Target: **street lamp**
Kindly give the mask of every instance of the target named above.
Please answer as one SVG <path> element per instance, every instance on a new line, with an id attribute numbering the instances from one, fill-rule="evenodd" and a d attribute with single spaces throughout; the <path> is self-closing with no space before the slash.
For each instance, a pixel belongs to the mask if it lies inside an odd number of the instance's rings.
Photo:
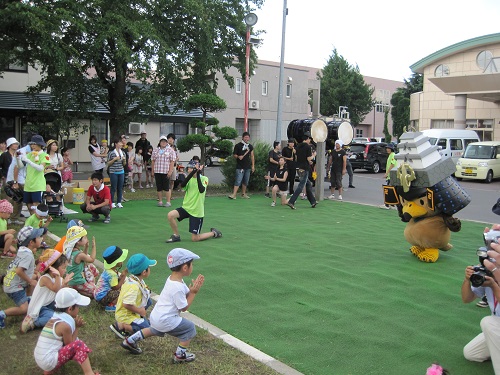
<path id="1" fill-rule="evenodd" d="M 245 95 L 244 118 L 244 132 L 248 132 L 248 121 L 249 99 L 249 80 L 250 58 L 250 31 L 251 27 L 255 25 L 258 19 L 257 15 L 253 13 L 250 13 L 245 16 L 244 21 L 247 26 L 246 31 L 246 52 L 245 56 L 246 60 L 245 85 Z"/>

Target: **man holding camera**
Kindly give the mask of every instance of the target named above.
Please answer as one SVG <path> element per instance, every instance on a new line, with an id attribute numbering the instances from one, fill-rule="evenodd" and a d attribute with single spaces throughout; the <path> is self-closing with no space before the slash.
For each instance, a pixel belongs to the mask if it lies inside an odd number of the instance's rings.
<path id="1" fill-rule="evenodd" d="M 500 307 L 498 302 L 500 301 L 500 287 L 497 280 L 500 280 L 500 245 L 496 242 L 500 241 L 498 237 L 492 241 L 487 239 L 487 234 L 490 230 L 485 230 L 485 241 L 488 247 L 487 255 L 482 262 L 484 266 L 484 272 L 477 272 L 478 267 L 470 266 L 466 267 L 465 272 L 465 278 L 462 284 L 461 291 L 462 299 L 464 303 L 469 303 L 482 296 L 486 295 L 492 315 L 483 318 L 480 324 L 482 332 L 467 344 L 463 350 L 465 359 L 472 361 L 481 362 L 491 359 L 495 373 L 500 375 Z M 500 225 L 496 224 L 491 229 L 495 231 L 500 230 Z M 472 280 L 474 285 L 470 285 Z"/>

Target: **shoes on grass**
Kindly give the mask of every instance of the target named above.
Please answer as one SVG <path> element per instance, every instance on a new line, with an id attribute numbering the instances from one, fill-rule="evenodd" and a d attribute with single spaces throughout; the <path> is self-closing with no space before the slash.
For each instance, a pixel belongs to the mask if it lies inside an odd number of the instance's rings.
<path id="1" fill-rule="evenodd" d="M 171 207 L 171 203 L 170 202 L 166 202 L 164 206 L 165 207 Z"/>
<path id="2" fill-rule="evenodd" d="M 338 198 L 338 200 L 343 200 L 342 195 L 339 195 Z"/>
<path id="3" fill-rule="evenodd" d="M 250 198 L 247 194 L 243 194 L 242 197 L 244 199 L 250 199 Z"/>
<path id="4" fill-rule="evenodd" d="M 108 216 L 104 219 L 103 223 L 105 224 L 109 224 L 111 219 L 110 216 Z"/>
<path id="5" fill-rule="evenodd" d="M 192 353 L 185 351 L 187 352 L 185 352 L 181 354 L 174 353 L 173 358 L 173 362 L 176 363 L 185 363 L 194 361 L 196 356 L 194 355 L 196 354 Z"/>
<path id="6" fill-rule="evenodd" d="M 330 200 L 334 200 L 335 198 L 335 196 L 336 195 L 332 194 L 327 198 Z"/>
<path id="7" fill-rule="evenodd" d="M 109 305 L 105 307 L 105 312 L 113 312 L 113 314 L 116 310 L 116 305 Z"/>
<path id="8" fill-rule="evenodd" d="M 26 316 L 23 320 L 21 326 L 21 330 L 20 328 L 21 333 L 26 333 L 29 331 L 33 330 L 35 327 L 34 321 L 33 318 L 28 315 L 26 315 Z"/>
<path id="9" fill-rule="evenodd" d="M 232 195 L 228 195 L 228 198 L 234 200 L 236 199 L 236 197 Z"/>
<path id="10" fill-rule="evenodd" d="M 87 221 L 92 222 L 97 222 L 99 220 L 99 216 L 93 216 Z"/>
<path id="11" fill-rule="evenodd" d="M 480 301 L 477 303 L 476 302 L 476 306 L 483 308 L 485 308 L 489 307 L 488 302 L 482 300 Z"/>
<path id="12" fill-rule="evenodd" d="M 116 207 L 117 205 L 117 208 L 123 208 L 123 205 L 121 203 L 117 203 Z"/>
<path id="13" fill-rule="evenodd" d="M 166 243 L 170 243 L 179 242 L 181 241 L 180 235 L 176 235 L 174 234 L 170 237 L 171 238 L 167 240 Z"/>
<path id="14" fill-rule="evenodd" d="M 215 228 L 211 228 L 210 230 L 214 233 L 214 238 L 218 238 L 222 237 L 222 232 Z"/>
<path id="15" fill-rule="evenodd" d="M 125 331 L 119 328 L 117 323 L 116 322 L 109 326 L 109 327 L 112 332 L 120 339 L 125 340 L 128 336 L 128 332 Z"/>
<path id="16" fill-rule="evenodd" d="M 379 205 L 379 208 L 389 210 L 390 208 L 390 206 L 384 205 Z"/>
<path id="17" fill-rule="evenodd" d="M 112 208 L 116 208 L 116 204 L 114 203 L 112 203 Z"/>
<path id="18" fill-rule="evenodd" d="M 271 207 L 275 207 L 276 205 L 275 201 L 274 203 L 273 201 L 271 204 Z"/>
<path id="19" fill-rule="evenodd" d="M 142 349 L 141 349 L 134 343 L 129 343 L 127 339 L 124 339 L 121 344 L 122 347 L 127 350 L 134 354 L 139 355 L 137 354 L 142 354 Z"/>

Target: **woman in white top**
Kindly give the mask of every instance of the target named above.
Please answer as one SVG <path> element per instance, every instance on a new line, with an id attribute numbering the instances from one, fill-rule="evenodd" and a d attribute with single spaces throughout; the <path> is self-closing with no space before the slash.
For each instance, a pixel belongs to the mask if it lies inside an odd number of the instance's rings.
<path id="1" fill-rule="evenodd" d="M 89 144 L 88 149 L 91 156 L 91 162 L 93 170 L 102 174 L 105 167 L 106 163 L 107 154 L 101 154 L 101 146 L 97 143 L 97 139 L 95 135 L 90 135 L 89 140 Z"/>
<path id="2" fill-rule="evenodd" d="M 50 139 L 52 140 L 47 141 L 46 149 L 50 159 L 50 164 L 45 165 L 45 171 L 50 170 L 56 171 L 61 177 L 61 172 L 64 168 L 62 155 L 58 151 L 58 141 Z"/>

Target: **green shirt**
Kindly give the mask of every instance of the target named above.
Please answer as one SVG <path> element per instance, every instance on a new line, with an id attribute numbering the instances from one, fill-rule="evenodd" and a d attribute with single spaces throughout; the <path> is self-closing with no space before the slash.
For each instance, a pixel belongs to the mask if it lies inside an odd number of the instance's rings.
<path id="1" fill-rule="evenodd" d="M 391 152 L 387 159 L 386 165 L 387 179 L 388 180 L 390 180 L 390 172 L 389 172 L 391 164 L 395 167 L 397 163 L 395 159 L 395 153 L 393 152 Z"/>
<path id="2" fill-rule="evenodd" d="M 40 228 L 44 226 L 46 222 L 46 219 L 40 219 L 35 215 L 37 214 L 33 214 L 27 219 L 26 220 L 24 226 L 30 226 L 34 228 Z"/>
<path id="3" fill-rule="evenodd" d="M 0 232 L 8 230 L 7 229 L 7 220 L 0 218 Z"/>
<path id="4" fill-rule="evenodd" d="M 86 283 L 86 280 L 84 276 L 84 270 L 85 262 L 81 261 L 79 264 L 75 263 L 75 258 L 82 252 L 77 249 L 74 249 L 71 254 L 70 261 L 67 267 L 66 274 L 74 273 L 72 280 L 68 284 L 68 286 L 80 285 Z"/>
<path id="5" fill-rule="evenodd" d="M 38 171 L 29 164 L 27 164 L 26 169 L 26 178 L 25 182 L 24 191 L 29 192 L 44 192 L 46 189 L 46 183 L 44 175 L 44 171 Z M 26 155 L 26 158 L 35 163 L 39 165 L 45 165 L 50 164 L 50 160 L 49 155 L 42 151 L 37 152 L 31 152 Z"/>
<path id="6" fill-rule="evenodd" d="M 199 218 L 204 218 L 204 205 L 205 197 L 209 179 L 205 176 L 200 176 L 201 181 L 206 190 L 202 193 L 199 192 L 198 187 L 197 177 L 194 175 L 188 182 L 184 188 L 185 194 L 182 206 L 191 216 Z"/>

